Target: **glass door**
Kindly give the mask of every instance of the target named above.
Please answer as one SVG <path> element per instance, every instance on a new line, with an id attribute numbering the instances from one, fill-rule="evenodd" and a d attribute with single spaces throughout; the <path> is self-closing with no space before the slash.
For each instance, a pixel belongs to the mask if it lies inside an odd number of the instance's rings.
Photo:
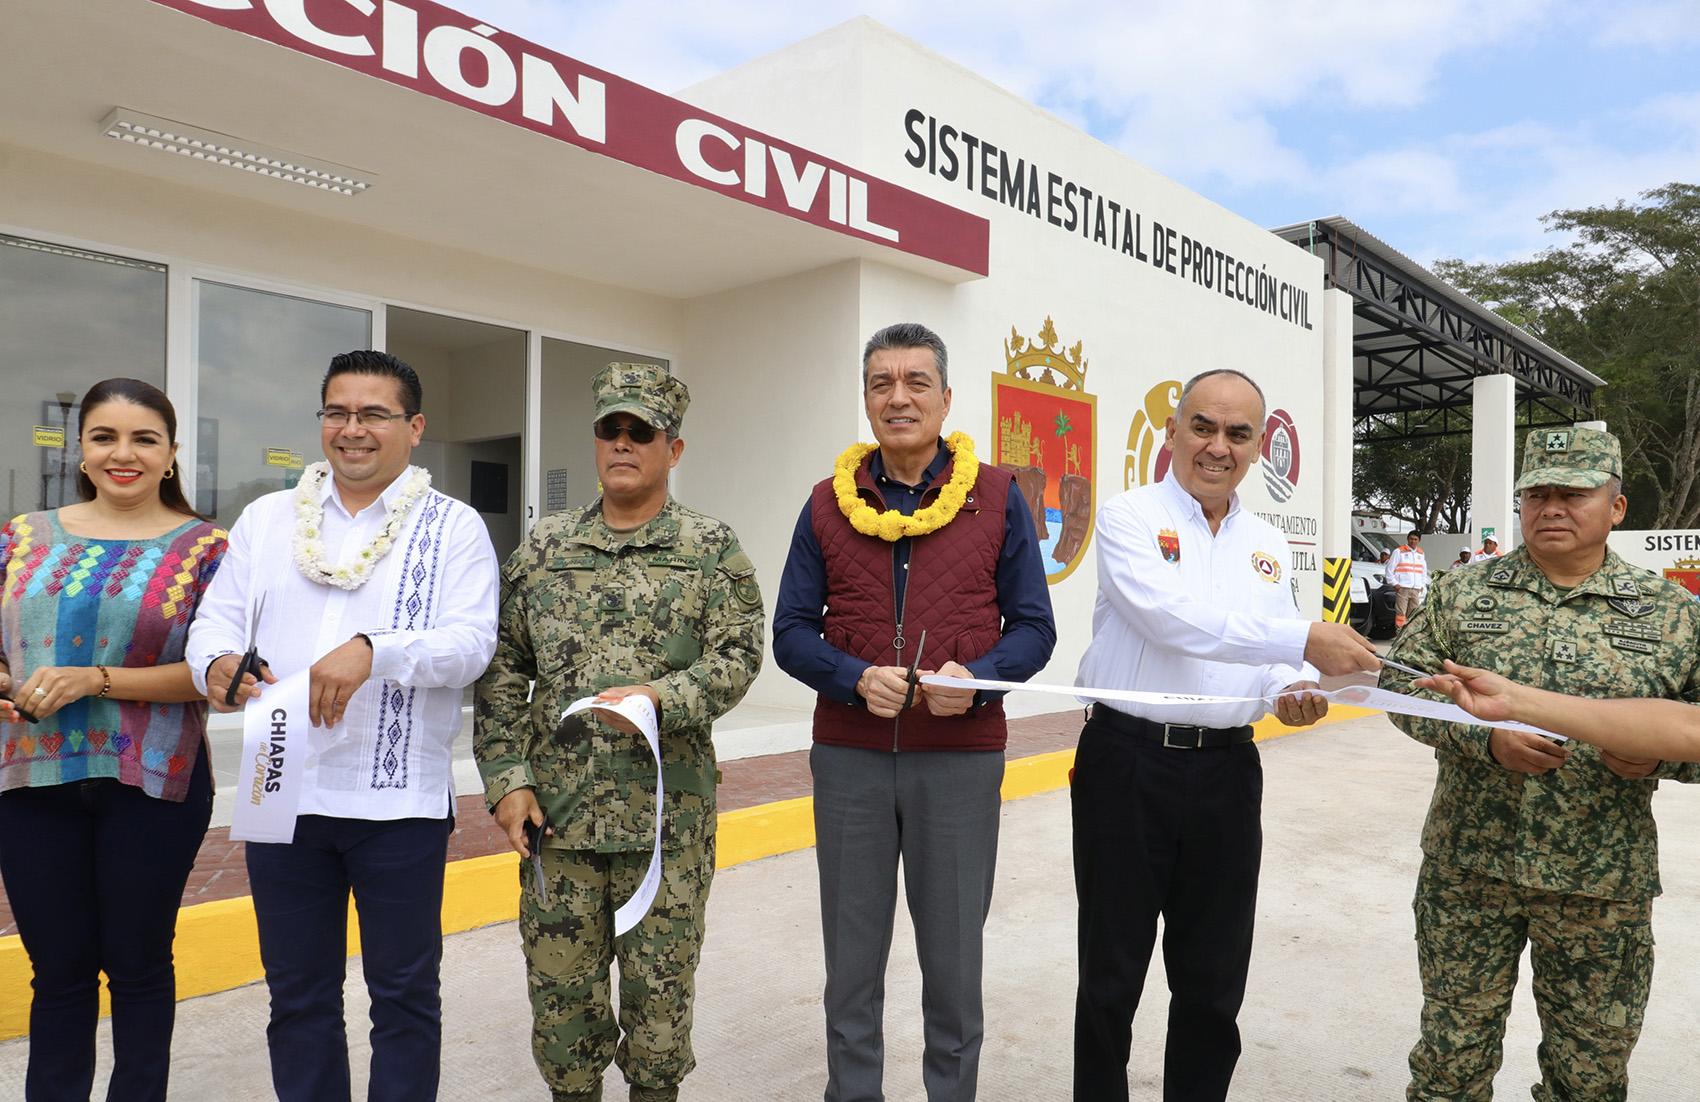
<path id="1" fill-rule="evenodd" d="M 484 520 L 499 561 L 505 561 L 523 538 L 523 486 L 527 334 L 524 330 L 393 306 L 386 309 L 386 349 L 413 367 L 421 379 L 426 427 L 413 461 L 431 471 L 435 488 L 472 506 Z"/>
<path id="2" fill-rule="evenodd" d="M 334 354 L 373 346 L 373 314 L 369 310 L 199 279 L 195 284 L 195 358 L 197 389 L 196 508 L 227 527 L 247 504 L 267 493 L 295 486 L 305 465 L 322 458 L 316 419 L 322 379 Z"/>
<path id="3" fill-rule="evenodd" d="M 117 376 L 139 379 L 165 388 L 167 270 L 163 265 L 0 234 L 0 415 L 7 429 L 0 433 L 0 487 L 7 518 L 32 510 L 54 508 L 81 500 L 76 469 L 81 461 L 78 409 L 82 395 L 96 382 Z"/>

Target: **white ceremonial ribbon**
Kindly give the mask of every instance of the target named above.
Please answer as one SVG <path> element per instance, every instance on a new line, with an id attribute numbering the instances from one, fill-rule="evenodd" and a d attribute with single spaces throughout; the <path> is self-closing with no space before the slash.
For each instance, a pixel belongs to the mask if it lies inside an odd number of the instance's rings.
<path id="1" fill-rule="evenodd" d="M 644 736 L 656 764 L 655 831 L 651 862 L 641 882 L 631 897 L 617 908 L 613 917 L 614 936 L 619 936 L 634 927 L 649 911 L 659 888 L 662 871 L 662 834 L 664 787 L 660 758 L 657 717 L 651 702 L 642 694 L 635 694 L 617 702 L 599 702 L 593 697 L 580 698 L 569 705 L 562 714 L 562 719 L 581 711 L 595 709 L 617 713 L 632 722 Z"/>
<path id="2" fill-rule="evenodd" d="M 244 737 L 237 784 L 242 785 L 237 794 L 229 834 L 230 839 L 264 843 L 292 843 L 303 785 L 305 761 L 309 753 L 310 730 L 308 697 L 309 671 L 302 670 L 266 687 L 261 699 L 248 701 L 244 713 Z"/>
<path id="3" fill-rule="evenodd" d="M 1446 722 L 1524 731 L 1563 741 L 1566 737 L 1539 727 L 1514 721 L 1484 722 L 1453 703 L 1419 698 L 1370 686 L 1354 685 L 1335 690 L 1303 689 L 1276 694 L 1272 697 L 1229 697 L 1025 683 L 928 675 L 920 679 L 922 683 L 944 687 L 1009 692 L 1032 692 L 1071 697 L 1077 700 L 1112 701 L 1158 706 L 1208 705 L 1260 701 L 1271 703 L 1278 696 L 1319 695 L 1331 701 Z"/>

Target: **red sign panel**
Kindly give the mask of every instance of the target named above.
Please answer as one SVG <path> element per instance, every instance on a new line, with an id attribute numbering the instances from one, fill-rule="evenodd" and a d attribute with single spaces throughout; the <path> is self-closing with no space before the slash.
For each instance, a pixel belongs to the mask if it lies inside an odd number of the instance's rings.
<path id="1" fill-rule="evenodd" d="M 1019 377 L 993 375 L 994 463 L 1012 472 L 1032 513 L 1048 580 L 1052 585 L 1068 577 L 1082 561 L 1092 533 L 1095 498 L 1093 475 L 1095 468 L 1096 396 Z"/>
<path id="2" fill-rule="evenodd" d="M 681 181 L 818 226 L 983 275 L 988 272 L 989 224 L 986 220 L 738 124 L 513 36 L 430 0 L 152 0 L 158 4 Z"/>

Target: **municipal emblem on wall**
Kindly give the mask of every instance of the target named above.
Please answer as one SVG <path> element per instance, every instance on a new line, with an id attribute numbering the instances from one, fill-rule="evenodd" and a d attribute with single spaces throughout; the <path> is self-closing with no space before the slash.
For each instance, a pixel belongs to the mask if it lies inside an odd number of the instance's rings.
<path id="1" fill-rule="evenodd" d="M 1083 391 L 1087 363 L 1080 340 L 1065 350 L 1049 316 L 1035 339 L 1029 340 L 1012 327 L 1005 344 L 1006 372 L 993 375 L 994 464 L 1013 473 L 1032 514 L 1049 584 L 1060 582 L 1078 567 L 1091 537 L 1095 505 L 1094 472 L 1097 398 Z"/>
<path id="2" fill-rule="evenodd" d="M 1298 435 L 1292 416 L 1283 409 L 1276 409 L 1269 416 L 1266 422 L 1261 454 L 1261 461 L 1267 490 L 1275 503 L 1283 503 L 1290 499 L 1296 488 L 1299 476 L 1300 458 Z"/>
<path id="3" fill-rule="evenodd" d="M 1667 579 L 1681 585 L 1694 595 L 1696 600 L 1700 600 L 1700 559 L 1679 559 L 1663 570 L 1663 576 Z"/>
<path id="4" fill-rule="evenodd" d="M 1178 408 L 1182 385 L 1179 380 L 1166 380 L 1152 387 L 1146 394 L 1130 425 L 1128 434 L 1124 470 L 1124 489 L 1130 489 L 1162 480 L 1167 473 L 1173 455 L 1164 445 L 1166 423 Z"/>

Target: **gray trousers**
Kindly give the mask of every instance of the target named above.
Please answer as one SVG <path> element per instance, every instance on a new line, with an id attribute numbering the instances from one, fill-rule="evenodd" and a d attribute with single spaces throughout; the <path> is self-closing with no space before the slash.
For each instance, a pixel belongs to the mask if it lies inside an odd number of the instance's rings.
<path id="1" fill-rule="evenodd" d="M 921 971 L 925 1050 L 921 1075 L 928 1102 L 970 1102 L 975 1098 L 983 1029 L 981 985 L 983 927 L 993 892 L 1004 756 L 998 751 L 894 753 L 818 744 L 810 750 L 826 971 L 825 996 L 828 1078 L 824 1102 L 882 1102 L 884 977 L 891 942 L 900 858 Z"/>

